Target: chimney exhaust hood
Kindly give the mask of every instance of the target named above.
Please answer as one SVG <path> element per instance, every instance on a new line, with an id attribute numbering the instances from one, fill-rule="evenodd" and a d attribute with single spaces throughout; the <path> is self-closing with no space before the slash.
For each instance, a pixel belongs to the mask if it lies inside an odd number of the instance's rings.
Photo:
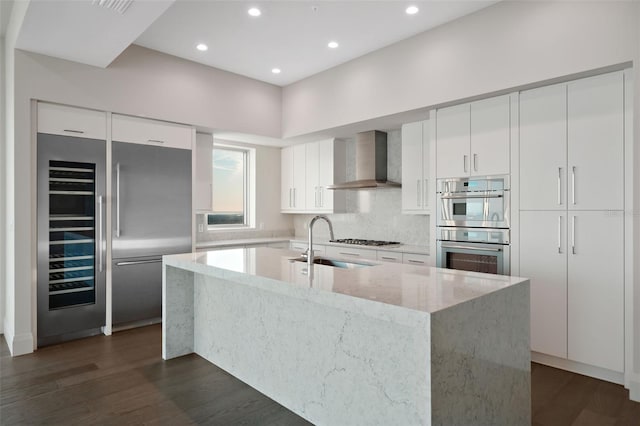
<path id="1" fill-rule="evenodd" d="M 356 134 L 355 165 L 355 180 L 348 182 L 327 186 L 327 189 L 334 190 L 351 190 L 381 188 L 396 188 L 401 187 L 400 183 L 389 181 L 387 179 L 387 133 L 375 130 L 373 131 L 364 132 Z"/>

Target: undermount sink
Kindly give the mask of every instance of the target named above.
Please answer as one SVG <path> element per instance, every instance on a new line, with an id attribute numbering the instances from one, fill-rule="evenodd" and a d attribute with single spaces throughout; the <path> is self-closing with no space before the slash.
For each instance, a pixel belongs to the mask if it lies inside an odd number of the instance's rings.
<path id="1" fill-rule="evenodd" d="M 335 259 L 323 257 L 314 257 L 314 264 L 318 264 L 340 268 L 351 269 L 370 266 L 374 266 L 378 264 L 367 262 L 356 262 L 339 259 Z M 307 263 L 307 258 L 302 256 L 290 259 L 292 261 Z"/>

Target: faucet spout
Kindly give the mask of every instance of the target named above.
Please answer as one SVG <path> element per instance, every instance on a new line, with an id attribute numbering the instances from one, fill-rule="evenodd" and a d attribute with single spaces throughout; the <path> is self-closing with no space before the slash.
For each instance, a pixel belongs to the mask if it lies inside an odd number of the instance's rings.
<path id="1" fill-rule="evenodd" d="M 307 256 L 308 268 L 310 272 L 313 266 L 314 262 L 313 241 L 313 226 L 317 220 L 322 219 L 328 224 L 330 235 L 331 240 L 335 240 L 332 224 L 326 216 L 322 215 L 318 215 L 313 218 L 310 222 L 308 228 L 308 245 Z"/>

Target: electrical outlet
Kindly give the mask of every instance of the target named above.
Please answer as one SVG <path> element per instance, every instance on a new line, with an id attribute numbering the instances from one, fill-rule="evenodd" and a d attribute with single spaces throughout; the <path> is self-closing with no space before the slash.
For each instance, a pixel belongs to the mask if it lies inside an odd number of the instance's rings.
<path id="1" fill-rule="evenodd" d="M 202 224 L 198 224 L 198 232 L 203 232 L 204 230 L 204 225 Z"/>

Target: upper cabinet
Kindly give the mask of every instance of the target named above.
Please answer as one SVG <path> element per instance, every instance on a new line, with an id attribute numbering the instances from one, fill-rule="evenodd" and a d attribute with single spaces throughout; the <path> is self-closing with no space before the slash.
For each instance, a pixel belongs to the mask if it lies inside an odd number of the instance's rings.
<path id="1" fill-rule="evenodd" d="M 436 111 L 436 138 L 437 148 L 436 169 L 437 177 L 447 178 L 456 177 L 510 174 L 510 99 L 509 94 L 470 103 L 440 109 Z"/>
<path id="2" fill-rule="evenodd" d="M 435 186 L 429 180 L 429 161 L 430 139 L 429 121 L 420 121 L 402 125 L 402 209 L 403 213 L 426 214 L 430 212 L 429 197 L 430 192 L 435 190 Z"/>
<path id="3" fill-rule="evenodd" d="M 107 121 L 105 112 L 39 102 L 37 107 L 38 109 L 38 132 L 43 133 L 93 139 L 106 140 Z"/>
<path id="4" fill-rule="evenodd" d="M 113 114 L 112 119 L 112 139 L 116 141 L 161 146 L 169 148 L 192 149 L 192 128 L 189 126 L 172 123 L 129 116 Z"/>
<path id="5" fill-rule="evenodd" d="M 343 141 L 331 139 L 294 146 L 282 149 L 281 176 L 281 211 L 287 213 L 331 213 L 345 210 L 345 195 L 343 191 L 328 190 L 327 186 L 344 180 L 345 164 L 345 145 Z"/>
<path id="6" fill-rule="evenodd" d="M 624 168 L 623 73 L 619 72 L 522 92 L 520 98 L 520 182 L 521 192 L 520 209 L 525 210 L 610 210 L 624 209 Z"/>

